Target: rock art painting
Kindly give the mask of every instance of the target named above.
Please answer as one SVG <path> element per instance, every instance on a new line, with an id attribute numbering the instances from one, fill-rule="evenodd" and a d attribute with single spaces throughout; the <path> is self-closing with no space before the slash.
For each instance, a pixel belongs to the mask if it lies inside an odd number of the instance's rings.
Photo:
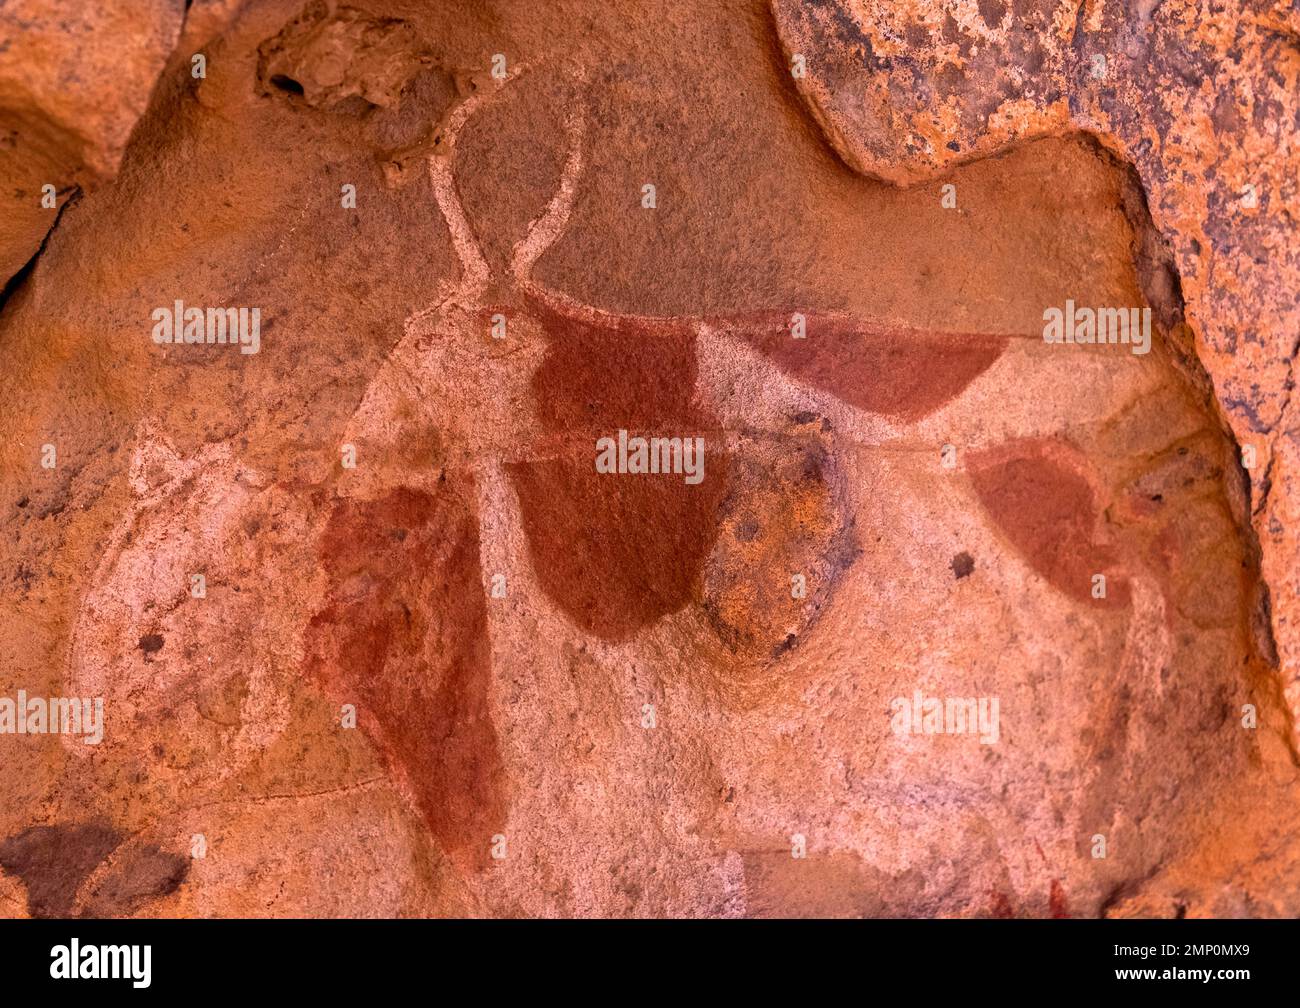
<path id="1" fill-rule="evenodd" d="M 1292 917 L 1300 912 L 1296 418 L 1300 62 L 1294 8 L 1231 2 L 1232 47 L 1184 4 L 821 0 L 398 3 L 385 0 L 206 0 L 97 5 L 28 0 L 0 7 L 0 171 L 11 222 L 1 226 L 0 673 L 0 909 L 9 917 Z"/>

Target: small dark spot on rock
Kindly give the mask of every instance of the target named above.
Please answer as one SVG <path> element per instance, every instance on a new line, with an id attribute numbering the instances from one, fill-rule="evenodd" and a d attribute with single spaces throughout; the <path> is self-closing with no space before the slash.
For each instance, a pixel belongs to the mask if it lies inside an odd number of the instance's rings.
<path id="1" fill-rule="evenodd" d="M 969 576 L 973 571 L 975 564 L 974 559 L 968 552 L 962 551 L 955 555 L 951 560 L 950 565 L 956 578 L 959 579 Z"/>
<path id="2" fill-rule="evenodd" d="M 146 654 L 151 654 L 161 650 L 164 645 L 164 639 L 159 633 L 143 635 L 138 642 L 139 649 Z"/>

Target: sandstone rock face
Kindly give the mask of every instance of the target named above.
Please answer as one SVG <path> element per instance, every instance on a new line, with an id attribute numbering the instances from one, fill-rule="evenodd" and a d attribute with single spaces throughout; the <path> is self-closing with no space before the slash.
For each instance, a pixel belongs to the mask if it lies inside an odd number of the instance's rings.
<path id="1" fill-rule="evenodd" d="M 61 110 L 59 165 L 92 167 L 99 184 L 68 208 L 0 308 L 0 378 L 10 431 L 0 447 L 0 751 L 11 770 L 0 807 L 0 913 L 41 916 L 900 916 L 1293 915 L 1298 911 L 1295 753 L 1296 431 L 1290 399 L 1296 335 L 1296 25 L 1291 8 L 1238 4 L 1209 24 L 1179 3 L 815 2 L 487 4 L 255 0 L 133 10 L 87 58 L 137 52 L 128 98 L 85 112 L 71 83 L 31 78 L 29 108 Z M 1121 343 L 1047 341 L 1044 321 L 1075 309 L 1136 324 Z M 88 698 L 103 720 L 33 728 L 30 698 Z M 7 176 L 31 208 L 45 154 L 17 148 Z M 15 81 L 41 61 L 35 42 L 6 50 Z M 32 3 L 32 33 L 59 22 L 58 5 Z M 77 45 L 66 17 L 49 44 Z"/>
<path id="2" fill-rule="evenodd" d="M 181 4 L 154 0 L 110 0 L 92 5 L 65 0 L 11 0 L 0 7 L 0 175 L 6 183 L 0 193 L 0 277 L 7 281 L 35 254 L 56 219 L 58 208 L 73 194 L 114 176 L 135 121 L 143 113 L 155 80 L 177 40 L 182 21 Z"/>
<path id="3" fill-rule="evenodd" d="M 1300 631 L 1292 619 L 1299 554 L 1292 493 L 1273 490 L 1296 479 L 1300 427 L 1290 408 L 1300 336 L 1300 252 L 1295 241 L 1300 204 L 1300 10 L 1287 1 L 1230 3 L 1208 18 L 1196 4 L 1157 0 L 1131 5 L 1097 2 L 924 0 L 888 5 L 850 0 L 772 0 L 783 47 L 800 66 L 799 88 L 826 137 L 847 164 L 872 176 L 907 185 L 936 178 L 953 167 L 1031 138 L 1077 132 L 1092 135 L 1137 172 L 1169 261 L 1147 279 L 1145 292 L 1167 319 L 1184 314 L 1191 330 L 1183 335 L 1210 374 L 1220 409 L 1238 442 L 1249 450 L 1253 526 L 1261 543 L 1266 580 L 1278 602 L 1270 623 L 1280 650 L 1282 682 L 1293 705 L 1300 699 Z"/>

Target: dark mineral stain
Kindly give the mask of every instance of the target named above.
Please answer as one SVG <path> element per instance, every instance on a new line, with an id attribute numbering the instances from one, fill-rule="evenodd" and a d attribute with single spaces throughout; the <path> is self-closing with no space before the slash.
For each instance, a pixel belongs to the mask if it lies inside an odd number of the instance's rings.
<path id="1" fill-rule="evenodd" d="M 972 556 L 967 552 L 963 551 L 955 555 L 952 559 L 950 563 L 951 568 L 956 578 L 961 579 L 968 576 L 973 572 L 975 564 Z"/>
<path id="2" fill-rule="evenodd" d="M 155 633 L 142 636 L 138 643 L 139 649 L 146 654 L 151 654 L 161 650 L 164 645 L 164 638 L 160 635 Z"/>
<path id="3" fill-rule="evenodd" d="M 118 856 L 105 877 L 87 897 L 85 912 L 88 917 L 119 917 L 131 915 L 147 903 L 175 892 L 188 874 L 191 862 L 188 857 L 167 852 L 152 844 L 131 847 Z"/>
<path id="4" fill-rule="evenodd" d="M 506 800 L 504 768 L 488 706 L 490 663 L 485 596 L 480 570 L 478 524 L 473 482 L 454 473 L 440 485 L 437 496 L 401 489 L 373 502 L 340 501 L 336 506 L 317 547 L 331 586 L 323 608 L 311 621 L 307 635 L 309 672 L 342 702 L 355 703 L 362 714 L 360 722 L 395 771 L 404 777 L 433 836 L 465 867 L 483 867 L 490 837 L 504 825 Z M 407 531 L 399 545 L 392 535 L 399 528 Z"/>
<path id="5" fill-rule="evenodd" d="M 62 824 L 30 827 L 0 843 L 0 868 L 20 878 L 27 888 L 29 913 L 34 917 L 66 917 L 71 914 L 79 887 L 94 870 L 122 841 L 122 835 L 106 824 Z"/>

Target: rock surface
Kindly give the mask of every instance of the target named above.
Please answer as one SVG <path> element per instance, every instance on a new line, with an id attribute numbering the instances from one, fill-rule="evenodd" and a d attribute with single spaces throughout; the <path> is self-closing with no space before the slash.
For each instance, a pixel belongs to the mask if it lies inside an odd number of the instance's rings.
<path id="1" fill-rule="evenodd" d="M 800 91 L 828 140 L 848 165 L 869 175 L 906 185 L 937 178 L 953 167 L 1035 137 L 1080 133 L 1092 136 L 1137 173 L 1165 254 L 1140 265 L 1145 293 L 1169 325 L 1185 319 L 1190 328 L 1175 337 L 1202 362 L 1212 381 L 1219 409 L 1248 457 L 1253 526 L 1261 544 L 1266 583 L 1278 602 L 1265 616 L 1279 647 L 1281 680 L 1293 707 L 1300 702 L 1300 627 L 1294 620 L 1300 565 L 1293 486 L 1300 461 L 1300 422 L 1290 407 L 1300 338 L 1300 145 L 1300 8 L 1288 0 L 1227 3 L 1208 18 L 1202 5 L 1175 0 L 1149 0 L 1135 5 L 1077 0 L 919 0 L 881 5 L 855 0 L 772 0 L 779 34 L 793 65 L 801 57 Z"/>
<path id="2" fill-rule="evenodd" d="M 1294 916 L 1300 909 L 1296 869 L 1297 425 L 1290 399 L 1297 336 L 1297 28 L 1293 7 L 1235 4 L 1207 22 L 1189 5 L 928 0 L 876 6 L 858 0 L 513 4 L 256 0 L 100 10 L 88 44 L 58 4 L 32 1 L 0 68 L 57 127 L 55 158 L 21 147 L 0 168 L 30 206 L 30 177 L 94 175 L 0 306 L 0 384 L 11 432 L 0 447 L 0 754 L 10 769 L 0 809 L 0 912 L 19 915 Z M 1066 305 L 1150 309 L 1150 347 L 1045 342 L 1045 310 Z M 136 54 L 115 102 L 78 106 L 76 86 L 36 75 L 41 38 L 100 60 Z M 102 736 L 5 732 L 3 698 L 102 698 Z M 601 465 L 601 443 L 675 437 L 661 473 Z"/>
<path id="3" fill-rule="evenodd" d="M 179 37 L 184 6 L 177 0 L 105 0 L 91 4 L 65 0 L 10 0 L 0 7 L 0 180 L 0 285 L 15 275 L 37 252 L 67 199 L 115 176 L 132 128 L 146 107 L 152 87 Z"/>

